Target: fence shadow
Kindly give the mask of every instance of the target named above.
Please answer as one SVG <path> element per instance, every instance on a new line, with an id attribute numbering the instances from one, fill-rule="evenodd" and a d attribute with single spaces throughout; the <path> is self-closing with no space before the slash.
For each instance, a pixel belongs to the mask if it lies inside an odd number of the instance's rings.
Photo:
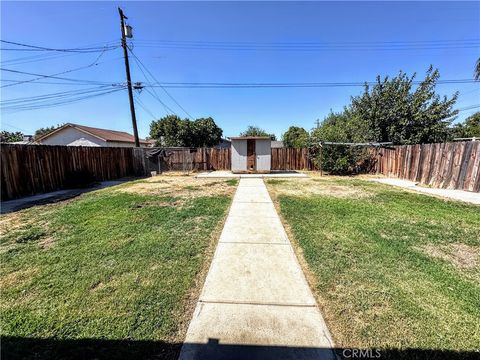
<path id="1" fill-rule="evenodd" d="M 5 336 L 1 338 L 1 359 L 100 359 L 177 359 L 182 347 L 182 343 L 158 341 L 116 340 L 94 339 L 64 340 L 50 338 L 32 338 Z M 211 339 L 205 344 L 186 344 L 183 353 L 189 359 L 270 359 L 274 360 L 287 359 L 335 359 L 334 352 L 338 359 L 410 359 L 417 360 L 438 359 L 467 360 L 480 358 L 480 352 L 468 351 L 457 351 L 430 349 L 357 349 L 339 348 L 331 349 L 323 348 L 256 345 L 235 345 L 221 344 L 215 339 Z"/>
<path id="2" fill-rule="evenodd" d="M 55 203 L 71 199 L 77 197 L 82 194 L 106 188 L 112 186 L 118 185 L 125 182 L 134 180 L 137 178 L 129 177 L 116 180 L 106 181 L 95 183 L 90 186 L 83 188 L 66 189 L 40 194 L 0 202 L 0 214 L 4 214 L 17 211 L 39 205 L 43 205 Z"/>

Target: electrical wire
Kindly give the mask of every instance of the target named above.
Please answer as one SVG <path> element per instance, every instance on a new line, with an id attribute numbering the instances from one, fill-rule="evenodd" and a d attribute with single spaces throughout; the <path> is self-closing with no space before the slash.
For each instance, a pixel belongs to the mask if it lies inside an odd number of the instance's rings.
<path id="1" fill-rule="evenodd" d="M 73 95 L 88 93 L 93 91 L 97 91 L 106 89 L 111 87 L 111 85 L 103 85 L 85 89 L 79 89 L 61 92 L 58 92 L 28 97 L 24 97 L 11 99 L 0 101 L 0 105 L 6 106 L 15 105 L 13 104 L 31 103 L 46 100 L 53 98 L 57 99 L 58 98 L 67 97 Z"/>
<path id="2" fill-rule="evenodd" d="M 363 87 L 366 85 L 374 85 L 378 82 L 371 81 L 369 82 L 320 82 L 276 83 L 238 83 L 216 82 L 178 82 L 146 83 L 145 86 L 150 87 L 179 88 L 293 88 L 326 87 Z M 455 79 L 453 80 L 438 80 L 435 84 L 462 84 L 475 83 L 476 81 L 472 79 Z M 419 80 L 417 81 L 412 81 L 412 84 L 419 84 L 423 82 Z"/>
<path id="3" fill-rule="evenodd" d="M 152 73 L 143 63 L 130 48 L 128 48 L 134 59 L 139 67 L 145 69 L 145 70 L 162 90 L 175 102 L 179 108 L 185 112 L 190 119 L 194 119 L 194 117 L 176 100 L 161 84 L 155 77 Z"/>
<path id="4" fill-rule="evenodd" d="M 0 50 L 5 51 L 44 51 L 67 52 L 86 53 L 99 52 L 103 52 L 107 50 L 113 50 L 119 47 L 121 45 L 114 45 L 99 47 L 95 47 L 73 48 L 67 49 L 51 48 L 33 45 L 26 44 L 4 40 L 0 40 L 0 42 L 8 44 L 16 45 L 17 46 L 25 47 L 28 49 L 18 48 L 0 48 Z"/>
<path id="5" fill-rule="evenodd" d="M 12 83 L 5 85 L 0 86 L 0 88 L 3 88 L 27 83 L 34 82 L 41 79 L 46 78 L 58 79 L 68 81 L 81 81 L 85 83 L 87 82 L 93 84 L 98 83 L 97 81 L 83 80 L 78 80 L 69 78 L 59 77 L 56 75 L 61 75 L 81 70 L 89 68 L 101 64 L 98 61 L 104 53 L 103 51 L 93 62 L 85 66 L 80 67 L 49 75 L 38 74 L 34 73 L 30 73 L 17 70 L 1 68 L 0 69 L 2 71 L 17 73 L 25 75 L 37 76 L 36 78 L 15 82 L 17 83 Z"/>
<path id="6" fill-rule="evenodd" d="M 96 93 L 65 99 L 59 101 L 47 103 L 32 105 L 25 105 L 12 107 L 2 108 L 2 110 L 7 110 L 10 112 L 15 112 L 32 110 L 36 110 L 44 108 L 50 108 L 69 104 L 81 101 L 106 95 L 120 91 L 124 90 L 124 88 L 119 88 L 111 90 L 105 90 L 101 92 L 94 92 Z"/>
<path id="7" fill-rule="evenodd" d="M 401 41 L 379 42 L 237 42 L 215 41 L 196 41 L 174 40 L 135 40 L 138 47 L 164 48 L 173 49 L 196 50 L 261 51 L 318 51 L 347 50 L 364 51 L 395 50 L 439 50 L 469 48 L 478 48 L 480 45 L 480 39 L 465 39 L 461 40 L 443 40 L 421 41 Z"/>
<path id="8" fill-rule="evenodd" d="M 135 103 L 136 103 L 147 113 L 153 118 L 151 119 L 158 119 L 146 106 L 139 98 L 138 96 L 134 95 L 134 99 Z"/>

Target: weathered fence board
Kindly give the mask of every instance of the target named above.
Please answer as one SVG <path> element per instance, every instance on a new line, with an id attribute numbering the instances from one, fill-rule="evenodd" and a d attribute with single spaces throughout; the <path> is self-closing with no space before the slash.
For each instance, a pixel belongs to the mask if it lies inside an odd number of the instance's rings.
<path id="1" fill-rule="evenodd" d="M 309 157 L 308 148 L 271 148 L 271 170 L 277 171 L 280 170 L 284 170 L 288 171 L 293 170 L 314 170 L 315 167 L 311 158 Z"/>
<path id="2" fill-rule="evenodd" d="M 186 171 L 231 170 L 231 150 L 227 148 L 220 149 L 214 148 L 165 148 L 161 156 L 147 156 L 148 152 L 156 150 L 151 148 L 120 148 L 98 147 L 55 146 L 41 145 L 21 145 L 1 144 L 1 199 L 5 200 L 67 188 L 71 179 L 81 172 L 86 173 L 96 181 L 111 180 L 131 176 L 142 176 L 149 175 L 151 171 L 169 171 L 173 170 Z M 308 149 L 281 148 L 272 150 L 272 170 L 314 170 L 314 165 L 308 154 Z M 465 177 L 475 177 L 478 172 L 474 174 L 466 173 Z"/>
<path id="3" fill-rule="evenodd" d="M 439 143 L 433 144 L 411 145 L 396 146 L 388 149 L 373 149 L 373 154 L 377 161 L 374 171 L 389 176 L 407 179 L 438 188 L 457 189 L 480 192 L 480 142 L 475 142 Z"/>
<path id="4" fill-rule="evenodd" d="M 33 146 L 23 145 L 1 145 L 1 196 L 3 200 L 61 189 L 66 187 L 68 182 L 81 173 L 88 173 L 95 181 L 101 181 L 136 175 L 133 165 L 132 148 L 83 147 L 51 146 L 37 145 Z"/>

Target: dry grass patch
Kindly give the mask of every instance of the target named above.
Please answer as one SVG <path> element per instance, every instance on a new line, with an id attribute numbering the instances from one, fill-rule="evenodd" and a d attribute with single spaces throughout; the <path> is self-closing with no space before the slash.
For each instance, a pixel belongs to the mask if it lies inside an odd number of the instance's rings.
<path id="1" fill-rule="evenodd" d="M 371 196 L 374 194 L 359 187 L 351 185 L 335 184 L 335 177 L 313 177 L 315 178 L 280 180 L 268 180 L 267 184 L 272 185 L 269 190 L 276 196 L 283 195 L 301 197 L 308 197 L 314 195 L 328 196 L 342 198 L 362 198 Z"/>
<path id="2" fill-rule="evenodd" d="M 205 196 L 214 196 L 229 195 L 233 194 L 235 187 L 233 183 L 225 180 L 220 181 L 213 179 L 199 179 L 191 175 L 170 174 L 168 175 L 161 175 L 134 182 L 127 186 L 119 187 L 116 191 L 125 193 L 149 195 L 170 196 L 187 199 Z"/>
<path id="3" fill-rule="evenodd" d="M 460 243 L 454 243 L 452 244 L 441 245 L 433 244 L 428 244 L 420 248 L 421 251 L 432 257 L 441 259 L 446 261 L 458 268 L 465 269 L 472 269 L 478 266 L 480 257 L 480 246 L 472 246 Z"/>

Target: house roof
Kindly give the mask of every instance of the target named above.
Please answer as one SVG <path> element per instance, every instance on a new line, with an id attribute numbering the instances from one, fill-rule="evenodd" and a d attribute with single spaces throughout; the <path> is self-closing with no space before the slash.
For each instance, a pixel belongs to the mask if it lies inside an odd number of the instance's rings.
<path id="1" fill-rule="evenodd" d="M 250 139 L 259 140 L 270 140 L 271 138 L 267 136 L 241 136 L 237 137 L 231 137 L 228 139 L 233 140 L 246 140 Z"/>
<path id="2" fill-rule="evenodd" d="M 135 143 L 134 136 L 126 132 L 112 130 L 92 127 L 71 123 L 67 123 L 59 128 L 43 136 L 36 140 L 37 142 L 45 139 L 56 133 L 61 131 L 66 128 L 71 127 L 100 139 L 107 142 L 116 142 Z M 140 143 L 149 144 L 150 142 L 144 139 L 140 139 Z"/>

